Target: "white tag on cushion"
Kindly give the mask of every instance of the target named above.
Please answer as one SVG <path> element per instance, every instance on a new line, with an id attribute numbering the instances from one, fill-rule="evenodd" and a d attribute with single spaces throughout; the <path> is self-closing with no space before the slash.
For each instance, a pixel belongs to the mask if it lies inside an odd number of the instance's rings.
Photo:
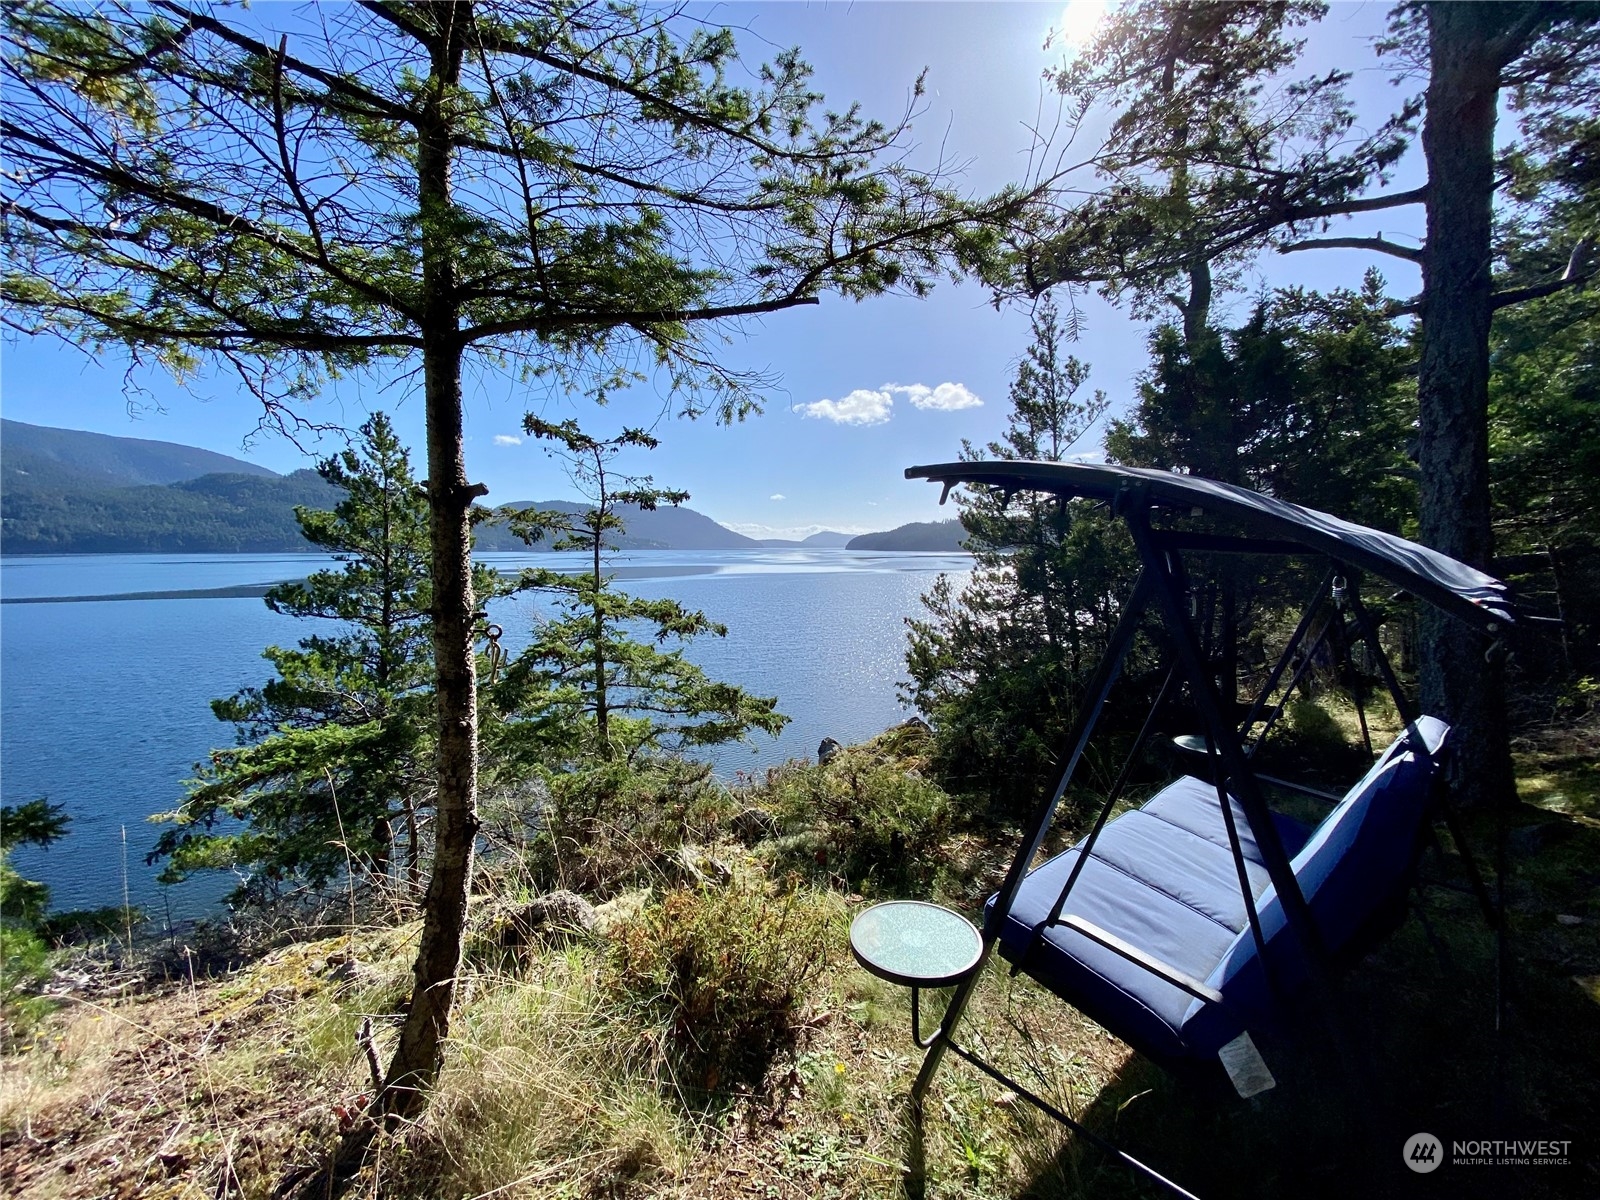
<path id="1" fill-rule="evenodd" d="M 1244 1032 L 1220 1048 L 1219 1057 L 1229 1077 L 1239 1096 L 1246 1099 L 1275 1087 L 1275 1080 L 1248 1033 Z"/>

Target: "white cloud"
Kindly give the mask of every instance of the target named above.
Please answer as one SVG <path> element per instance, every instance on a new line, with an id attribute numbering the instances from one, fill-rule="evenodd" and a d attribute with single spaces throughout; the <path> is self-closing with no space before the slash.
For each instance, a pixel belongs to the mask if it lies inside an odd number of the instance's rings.
<path id="1" fill-rule="evenodd" d="M 893 403 L 892 395 L 886 390 L 857 389 L 839 400 L 825 399 L 796 406 L 797 410 L 806 418 L 826 419 L 837 424 L 868 426 L 885 423 L 890 419 Z"/>
<path id="2" fill-rule="evenodd" d="M 783 501 L 788 498 L 782 493 L 775 493 L 769 497 L 770 500 L 775 501 Z"/>
<path id="3" fill-rule="evenodd" d="M 493 441 L 495 445 L 507 446 L 522 445 L 522 439 L 516 436 L 503 434 L 498 434 L 493 436 Z"/>
<path id="4" fill-rule="evenodd" d="M 956 382 L 944 382 L 932 387 L 919 383 L 908 385 L 889 383 L 878 389 L 856 389 L 840 400 L 825 399 L 795 406 L 804 417 L 825 419 L 838 424 L 868 426 L 885 423 L 891 419 L 895 395 L 901 395 L 917 409 L 939 411 L 954 411 L 982 406 L 983 401 L 963 384 Z"/>
<path id="5" fill-rule="evenodd" d="M 926 410 L 943 411 L 954 411 L 982 406 L 982 400 L 962 384 L 957 382 L 945 382 L 931 388 L 922 384 L 903 385 L 895 384 L 885 384 L 883 391 L 903 394 L 915 408 Z"/>

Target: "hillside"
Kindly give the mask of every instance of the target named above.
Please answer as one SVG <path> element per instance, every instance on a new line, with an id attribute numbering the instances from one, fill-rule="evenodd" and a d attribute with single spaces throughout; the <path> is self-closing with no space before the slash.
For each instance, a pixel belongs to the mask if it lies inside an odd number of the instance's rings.
<path id="1" fill-rule="evenodd" d="M 265 477 L 276 477 L 274 472 L 246 461 L 203 449 L 173 443 L 39 426 L 0 418 L 0 484 L 6 492 L 14 488 L 79 490 L 177 483 L 217 474 Z"/>
<path id="2" fill-rule="evenodd" d="M 609 539 L 612 544 L 623 550 L 713 550 L 758 548 L 763 544 L 726 528 L 691 508 L 665 506 L 652 511 L 641 511 L 632 506 L 623 506 L 618 511 L 625 524 L 625 532 Z M 524 551 L 530 548 L 503 526 L 486 522 L 475 527 L 476 549 L 486 551 Z M 517 509 L 535 508 L 577 514 L 586 511 L 590 506 L 574 502 L 551 501 L 517 501 L 505 507 Z M 548 550 L 548 543 L 536 543 L 531 550 Z"/>
<path id="3" fill-rule="evenodd" d="M 938 522 L 913 522 L 885 532 L 861 535 L 850 540 L 846 548 L 853 550 L 935 552 L 961 552 L 964 548 L 961 541 L 966 534 L 957 518 Z"/>
<path id="4" fill-rule="evenodd" d="M 285 477 L 272 474 L 211 474 L 166 485 L 89 488 L 8 487 L 1 500 L 4 554 L 96 553 L 216 553 L 294 551 L 309 549 L 294 518 L 294 506 L 329 507 L 338 494 L 312 471 L 302 470 Z"/>
<path id="5" fill-rule="evenodd" d="M 845 548 L 852 539 L 854 535 L 824 530 L 799 540 L 787 539 L 760 539 L 755 543 L 764 548 Z"/>
<path id="6" fill-rule="evenodd" d="M 339 494 L 309 469 L 285 476 L 229 456 L 178 444 L 43 427 L 8 420 L 0 422 L 0 552 L 7 554 L 101 553 L 219 553 L 309 550 L 294 517 L 295 506 L 331 507 Z M 612 540 L 621 549 L 721 550 L 758 548 L 761 543 L 727 529 L 693 509 L 664 507 L 653 512 L 624 510 L 627 531 Z M 529 548 L 503 527 L 486 521 L 476 529 L 479 550 L 520 551 Z M 514 503 L 579 514 L 588 506 L 564 500 Z M 844 536 L 819 534 L 805 544 L 825 544 L 816 539 Z"/>

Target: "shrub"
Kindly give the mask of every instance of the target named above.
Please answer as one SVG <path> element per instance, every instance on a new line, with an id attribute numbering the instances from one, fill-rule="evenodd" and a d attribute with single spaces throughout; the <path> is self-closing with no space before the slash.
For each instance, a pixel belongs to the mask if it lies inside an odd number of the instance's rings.
<path id="1" fill-rule="evenodd" d="M 818 890 L 793 886 L 792 878 L 778 896 L 745 882 L 718 889 L 676 888 L 613 931 L 603 985 L 657 1032 L 656 1063 L 684 1099 L 693 1102 L 723 1085 L 758 1085 L 775 1054 L 793 1045 L 806 992 L 829 959 L 837 900 Z"/>
<path id="2" fill-rule="evenodd" d="M 0 1048 L 6 1048 L 26 1035 L 51 1010 L 52 1002 L 37 993 L 51 975 L 47 947 L 33 932 L 0 923 Z"/>
<path id="3" fill-rule="evenodd" d="M 899 889 L 929 884 L 938 870 L 937 853 L 952 824 L 950 799 L 942 789 L 899 760 L 879 758 L 868 748 L 855 748 L 845 752 L 825 766 L 789 766 L 772 775 L 770 782 L 774 812 L 786 826 L 807 825 L 819 835 L 828 868 L 863 890 L 888 887 Z"/>
<path id="4" fill-rule="evenodd" d="M 734 801 L 711 777 L 708 765 L 660 758 L 640 765 L 602 763 L 568 772 L 552 772 L 547 776 L 548 798 L 537 818 L 537 832 L 524 853 L 531 887 L 538 893 L 565 887 L 589 897 L 613 895 L 652 877 L 664 857 L 685 841 L 709 842 L 735 813 Z"/>

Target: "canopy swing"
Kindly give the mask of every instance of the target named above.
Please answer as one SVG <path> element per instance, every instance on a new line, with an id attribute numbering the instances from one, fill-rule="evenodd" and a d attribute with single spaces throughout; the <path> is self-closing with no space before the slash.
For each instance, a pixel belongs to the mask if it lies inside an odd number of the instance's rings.
<path id="1" fill-rule="evenodd" d="M 925 905 L 883 905 L 863 913 L 852 930 L 852 947 L 864 967 L 914 987 L 955 986 L 937 1029 L 924 1037 L 914 1002 L 914 1037 L 927 1051 L 911 1097 L 917 1112 L 947 1049 L 1132 1167 L 1181 1196 L 1189 1194 L 986 1063 L 954 1036 L 983 965 L 993 951 L 1147 1056 L 1173 1070 L 1224 1068 L 1241 1096 L 1274 1086 L 1249 1032 L 1278 1026 L 1291 999 L 1309 984 L 1328 983 L 1334 966 L 1365 951 L 1401 915 L 1422 844 L 1441 815 L 1465 854 L 1440 786 L 1450 730 L 1442 720 L 1421 714 L 1403 693 L 1359 592 L 1362 575 L 1377 577 L 1482 632 L 1492 653 L 1516 618 L 1501 582 L 1421 545 L 1234 486 L 1192 476 L 1107 465 L 994 461 L 912 467 L 905 475 L 952 486 L 969 484 L 1105 502 L 1127 524 L 1141 569 L 1066 740 L 1064 774 L 1029 824 L 1000 889 L 986 904 L 981 933 L 954 914 Z M 1261 775 L 1254 755 L 1324 639 L 1360 638 L 1393 699 L 1405 729 L 1342 797 Z M 1328 569 L 1281 657 L 1241 723 L 1225 709 L 1189 610 L 1183 555 L 1193 553 L 1320 557 Z M 1157 617 L 1172 663 L 1160 695 L 1088 833 L 1076 846 L 1033 866 L 1118 675 L 1147 616 Z M 1178 743 L 1208 765 L 1207 780 L 1184 775 L 1137 809 L 1111 816 L 1160 707 L 1176 683 L 1186 683 L 1204 729 Z M 1292 787 L 1335 803 L 1314 830 L 1268 810 L 1262 784 Z M 1203 532 L 1182 526 L 1191 515 L 1240 529 L 1242 534 Z M 1468 859 L 1472 887 L 1498 929 L 1496 907 Z M 1276 705 L 1270 702 L 1287 673 L 1292 676 Z"/>

